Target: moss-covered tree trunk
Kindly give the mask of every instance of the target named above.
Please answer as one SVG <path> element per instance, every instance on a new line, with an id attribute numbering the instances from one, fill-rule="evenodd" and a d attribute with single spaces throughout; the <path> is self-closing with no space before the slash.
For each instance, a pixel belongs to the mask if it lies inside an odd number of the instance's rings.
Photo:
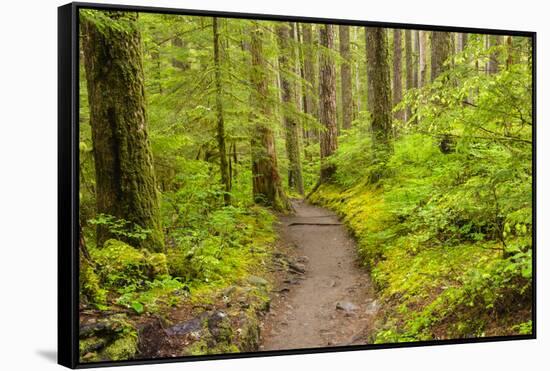
<path id="1" fill-rule="evenodd" d="M 288 176 L 288 184 L 289 188 L 303 195 L 304 191 L 300 153 L 299 132 L 299 126 L 296 113 L 296 87 L 292 76 L 296 74 L 296 63 L 295 50 L 294 46 L 290 44 L 290 36 L 291 24 L 282 23 L 278 25 L 276 30 L 278 38 L 279 54 L 278 58 L 280 70 L 282 99 L 284 105 L 283 110 L 283 118 L 285 130 L 285 136 L 286 150 L 289 163 Z"/>
<path id="2" fill-rule="evenodd" d="M 218 20 L 215 16 L 213 19 L 213 41 L 215 72 L 216 100 L 216 114 L 217 118 L 216 135 L 220 157 L 220 167 L 221 181 L 225 191 L 223 196 L 225 205 L 229 205 L 231 201 L 231 181 L 227 156 L 223 110 L 223 92 L 221 76 L 220 38 L 218 26 Z"/>
<path id="3" fill-rule="evenodd" d="M 451 53 L 451 34 L 448 32 L 433 31 L 431 34 L 431 81 L 434 81 L 445 69 L 444 63 L 449 57 Z"/>
<path id="4" fill-rule="evenodd" d="M 403 89 L 402 78 L 402 33 L 400 29 L 393 29 L 393 73 L 392 102 L 394 107 L 400 103 L 402 99 L 403 95 L 402 91 Z M 399 120 L 404 120 L 404 110 L 400 110 L 395 112 L 395 118 Z"/>
<path id="5" fill-rule="evenodd" d="M 250 29 L 251 33 L 250 51 L 251 57 L 251 83 L 253 87 L 252 100 L 253 111 L 252 116 L 251 149 L 253 196 L 254 202 L 271 207 L 279 211 L 289 211 L 291 207 L 282 187 L 281 180 L 278 169 L 274 136 L 269 122 L 271 115 L 268 84 L 270 80 L 267 70 L 267 64 L 263 52 L 262 29 L 256 21 Z"/>
<path id="6" fill-rule="evenodd" d="M 147 118 L 145 104 L 141 41 L 136 21 L 137 13 L 111 12 L 108 15 L 110 23 L 98 26 L 94 20 L 84 18 L 82 22 L 84 61 L 86 74 L 96 174 L 96 192 L 97 212 L 111 215 L 128 221 L 150 231 L 145 239 L 131 239 L 130 243 L 137 247 L 143 247 L 153 251 L 163 251 L 164 242 L 153 162 L 148 135 Z M 99 247 L 112 236 L 108 229 L 100 225 L 97 230 L 97 241 Z"/>
<path id="7" fill-rule="evenodd" d="M 320 28 L 320 44 L 323 48 L 320 54 L 320 66 L 319 70 L 320 90 L 320 120 L 324 128 L 320 136 L 320 153 L 321 163 L 320 182 L 323 183 L 329 181 L 336 171 L 335 165 L 327 161 L 327 158 L 335 152 L 337 148 L 337 127 L 336 104 L 336 68 L 333 58 L 330 53 L 334 48 L 334 33 L 332 25 L 322 25 Z"/>
<path id="8" fill-rule="evenodd" d="M 339 43 L 340 54 L 342 61 L 340 68 L 342 105 L 342 129 L 350 129 L 353 117 L 353 108 L 352 85 L 351 60 L 350 41 L 350 27 L 339 25 Z"/>
<path id="9" fill-rule="evenodd" d="M 372 100 L 372 122 L 371 126 L 373 135 L 373 139 L 376 156 L 382 156 L 381 161 L 391 149 L 392 125 L 392 106 L 390 80 L 390 68 L 388 58 L 388 53 L 387 38 L 385 30 L 381 28 L 371 28 L 366 28 L 367 54 L 367 61 L 368 77 L 374 93 Z"/>

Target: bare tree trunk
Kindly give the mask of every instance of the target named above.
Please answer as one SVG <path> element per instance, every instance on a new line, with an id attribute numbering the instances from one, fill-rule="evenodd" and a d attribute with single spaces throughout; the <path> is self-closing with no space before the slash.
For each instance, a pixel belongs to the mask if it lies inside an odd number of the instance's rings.
<path id="1" fill-rule="evenodd" d="M 369 32 L 368 28 L 365 28 L 365 41 L 366 49 L 365 47 L 366 57 L 367 81 L 367 109 L 371 115 L 373 114 L 374 104 L 374 99 L 376 92 L 373 84 L 375 77 L 371 72 L 371 69 L 369 65 L 369 49 L 371 49 L 374 47 L 369 43 L 373 40 L 369 40 Z"/>
<path id="2" fill-rule="evenodd" d="M 304 51 L 304 77 L 307 84 L 304 90 L 304 94 L 306 95 L 304 108 L 304 112 L 318 119 L 319 119 L 319 110 L 317 98 L 319 93 L 316 74 L 315 61 L 316 55 L 313 37 L 312 24 L 306 23 L 302 23 L 303 38 L 303 42 L 302 46 Z M 309 139 L 313 139 L 318 138 L 317 130 L 313 128 L 308 128 L 307 130 Z"/>
<path id="3" fill-rule="evenodd" d="M 411 30 L 405 30 L 405 58 L 406 80 L 406 84 L 405 88 L 407 92 L 408 91 L 413 88 L 413 80 L 414 74 L 413 70 L 412 41 L 412 35 Z M 406 114 L 405 121 L 409 121 L 412 115 L 411 109 L 409 104 L 406 110 Z"/>
<path id="4" fill-rule="evenodd" d="M 336 68 L 332 56 L 326 52 L 334 49 L 334 33 L 332 25 L 326 24 L 320 27 L 320 44 L 324 49 L 320 55 L 320 69 L 319 73 L 320 85 L 320 92 L 321 122 L 325 130 L 321 131 L 320 142 L 321 170 L 320 179 L 321 183 L 327 182 L 334 175 L 336 168 L 334 164 L 327 163 L 326 159 L 336 151 L 337 147 L 337 128 L 336 105 Z"/>
<path id="5" fill-rule="evenodd" d="M 280 23 L 276 30 L 278 38 L 279 52 L 279 62 L 281 82 L 282 101 L 284 105 L 283 110 L 283 119 L 285 130 L 285 137 L 287 156 L 289 161 L 288 178 L 288 184 L 289 188 L 303 195 L 304 191 L 303 186 L 299 139 L 299 126 L 296 117 L 296 93 L 295 84 L 289 75 L 295 75 L 295 50 L 294 46 L 290 44 L 290 30 L 292 26 L 290 24 Z"/>
<path id="6" fill-rule="evenodd" d="M 419 85 L 419 54 L 420 46 L 419 31 L 415 30 L 411 33 L 413 33 L 413 52 L 412 67 L 413 87 L 418 89 Z"/>
<path id="7" fill-rule="evenodd" d="M 353 106 L 352 87 L 351 64 L 350 39 L 350 26 L 339 26 L 340 48 L 340 54 L 343 61 L 341 65 L 341 84 L 342 106 L 342 125 L 343 129 L 350 129 L 353 117 Z"/>
<path id="8" fill-rule="evenodd" d="M 444 62 L 449 58 L 451 49 L 450 34 L 449 32 L 432 31 L 431 36 L 432 37 L 431 44 L 431 81 L 434 81 L 445 69 Z"/>
<path id="9" fill-rule="evenodd" d="M 427 43 L 428 31 L 419 31 L 419 87 L 423 87 L 427 82 L 427 53 L 428 41 Z"/>
<path id="10" fill-rule="evenodd" d="M 360 63 L 361 59 L 357 57 L 355 65 L 355 86 L 356 104 L 355 102 L 356 110 L 356 115 L 361 111 L 362 107 L 361 84 L 361 67 Z M 357 46 L 359 42 L 359 36 L 358 27 L 354 27 L 354 42 Z"/>
<path id="11" fill-rule="evenodd" d="M 256 21 L 251 28 L 251 37 L 250 50 L 252 62 L 251 67 L 251 84 L 255 88 L 252 96 L 253 116 L 253 125 L 251 137 L 252 178 L 254 202 L 282 211 L 287 211 L 292 208 L 283 190 L 278 170 L 274 136 L 269 124 L 263 121 L 272 114 L 270 107 L 268 84 L 270 80 L 263 52 L 263 34 L 262 29 Z"/>
<path id="12" fill-rule="evenodd" d="M 218 144 L 218 150 L 220 154 L 220 171 L 222 184 L 224 187 L 224 203 L 228 206 L 231 202 L 231 177 L 230 179 L 227 157 L 223 111 L 223 92 L 221 76 L 220 45 L 220 37 L 218 27 L 218 18 L 214 17 L 213 20 L 213 30 L 214 54 L 215 74 L 216 98 L 217 129 L 216 133 Z"/>
<path id="13" fill-rule="evenodd" d="M 400 103 L 402 99 L 403 94 L 402 92 L 403 88 L 402 83 L 402 33 L 400 29 L 393 29 L 393 86 L 392 91 L 393 95 L 392 102 L 394 107 Z M 399 120 L 404 120 L 404 110 L 400 110 L 395 113 L 395 118 Z"/>

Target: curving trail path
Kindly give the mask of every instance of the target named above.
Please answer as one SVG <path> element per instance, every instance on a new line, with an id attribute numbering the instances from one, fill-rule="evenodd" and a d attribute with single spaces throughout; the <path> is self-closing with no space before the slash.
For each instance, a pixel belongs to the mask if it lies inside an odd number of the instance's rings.
<path id="1" fill-rule="evenodd" d="M 322 208 L 310 205 L 302 201 L 294 201 L 295 215 L 281 217 L 280 234 L 292 266 L 275 291 L 271 309 L 264 320 L 261 350 L 275 350 L 365 344 L 378 308 L 368 273 L 359 264 L 354 240 L 332 212 Z"/>

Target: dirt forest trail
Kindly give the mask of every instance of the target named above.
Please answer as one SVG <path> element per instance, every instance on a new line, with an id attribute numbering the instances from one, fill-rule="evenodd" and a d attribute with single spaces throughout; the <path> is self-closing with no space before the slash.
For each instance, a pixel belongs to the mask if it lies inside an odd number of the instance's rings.
<path id="1" fill-rule="evenodd" d="M 306 348 L 360 344 L 365 344 L 374 321 L 378 306 L 368 273 L 359 264 L 355 242 L 333 212 L 308 204 L 303 201 L 294 201 L 293 205 L 296 211 L 295 215 L 280 217 L 280 232 L 283 245 L 287 246 L 289 256 L 297 262 L 287 277 L 283 279 L 273 300 L 271 309 L 264 321 L 261 350 L 272 350 Z"/>

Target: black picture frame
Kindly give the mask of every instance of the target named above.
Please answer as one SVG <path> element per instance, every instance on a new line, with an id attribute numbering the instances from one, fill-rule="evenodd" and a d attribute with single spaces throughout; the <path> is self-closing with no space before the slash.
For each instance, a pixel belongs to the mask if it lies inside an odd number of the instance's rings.
<path id="1" fill-rule="evenodd" d="M 277 15 L 182 9 L 125 5 L 113 5 L 75 2 L 58 7 L 58 319 L 58 363 L 69 368 L 80 368 L 180 362 L 238 358 L 365 350 L 441 345 L 536 339 L 537 318 L 536 275 L 536 137 L 536 57 L 537 53 L 536 32 L 478 28 L 455 27 L 406 23 L 396 23 Z M 116 10 L 155 13 L 279 21 L 307 22 L 311 23 L 408 29 L 520 36 L 532 39 L 532 94 L 533 124 L 532 128 L 533 188 L 532 198 L 533 212 L 533 260 L 532 311 L 533 331 L 530 335 L 495 336 L 479 338 L 345 346 L 320 348 L 209 355 L 86 363 L 79 363 L 78 333 L 79 329 L 79 253 L 78 249 L 79 235 L 78 221 L 79 209 L 79 151 L 78 147 L 79 129 L 79 19 L 79 9 Z"/>

